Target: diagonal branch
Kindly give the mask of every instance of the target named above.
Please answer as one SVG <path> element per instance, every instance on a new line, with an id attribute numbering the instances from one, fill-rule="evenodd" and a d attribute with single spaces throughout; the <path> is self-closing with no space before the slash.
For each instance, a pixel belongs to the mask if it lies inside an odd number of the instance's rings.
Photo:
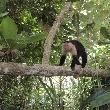
<path id="1" fill-rule="evenodd" d="M 70 2 L 66 2 L 65 6 L 64 7 L 60 13 L 57 17 L 55 22 L 54 22 L 52 27 L 46 39 L 44 46 L 44 51 L 43 55 L 42 64 L 47 64 L 48 65 L 49 64 L 49 60 L 51 51 L 51 46 L 53 42 L 54 36 L 55 38 L 56 33 L 58 30 L 63 20 L 65 15 L 68 14 L 69 11 L 72 6 L 72 3 Z"/>

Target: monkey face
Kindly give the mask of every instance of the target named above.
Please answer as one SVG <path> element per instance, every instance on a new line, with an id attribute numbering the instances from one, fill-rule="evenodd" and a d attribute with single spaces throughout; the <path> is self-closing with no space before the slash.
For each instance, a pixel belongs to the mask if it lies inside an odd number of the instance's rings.
<path id="1" fill-rule="evenodd" d="M 70 42 L 65 42 L 64 44 L 63 42 L 62 54 L 72 53 L 70 54 L 72 55 L 77 55 L 77 51 L 75 45 L 74 45 Z"/>
<path id="2" fill-rule="evenodd" d="M 64 43 L 63 47 L 66 53 L 67 52 L 71 52 L 73 47 L 73 44 L 71 43 L 66 43 L 68 42 Z"/>

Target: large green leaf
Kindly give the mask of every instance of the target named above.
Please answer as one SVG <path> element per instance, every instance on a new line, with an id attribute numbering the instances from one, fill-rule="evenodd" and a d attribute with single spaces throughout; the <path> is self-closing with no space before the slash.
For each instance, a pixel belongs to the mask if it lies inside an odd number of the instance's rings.
<path id="1" fill-rule="evenodd" d="M 91 101 L 90 105 L 94 108 L 95 107 L 97 107 L 110 103 L 110 92 L 105 92 L 107 93 L 103 93 L 103 94 L 96 97 L 95 100 Z"/>
<path id="2" fill-rule="evenodd" d="M 29 42 L 36 43 L 37 41 L 44 40 L 47 35 L 44 33 L 36 33 L 36 34 L 28 37 L 28 42 L 31 43 Z"/>
<path id="3" fill-rule="evenodd" d="M 46 36 L 46 34 L 44 33 L 36 33 L 35 35 L 27 36 L 18 36 L 17 39 L 17 43 L 18 41 L 21 45 L 22 44 L 35 43 L 41 40 L 44 40 Z"/>
<path id="4" fill-rule="evenodd" d="M 9 17 L 5 17 L 2 21 L 0 27 L 1 29 L 0 30 L 4 38 L 9 39 L 15 39 L 17 34 L 18 28 L 17 30 L 17 26 L 13 20 L 14 19 L 12 19 Z"/>

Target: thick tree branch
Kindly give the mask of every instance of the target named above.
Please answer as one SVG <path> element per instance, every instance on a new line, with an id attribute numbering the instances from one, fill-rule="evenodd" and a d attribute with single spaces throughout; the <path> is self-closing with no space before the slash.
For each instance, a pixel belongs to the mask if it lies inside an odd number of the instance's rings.
<path id="1" fill-rule="evenodd" d="M 51 28 L 49 33 L 46 39 L 44 46 L 44 51 L 43 55 L 42 64 L 47 64 L 48 65 L 49 64 L 49 60 L 51 51 L 51 46 L 53 42 L 54 36 L 55 38 L 56 33 L 58 30 L 60 26 L 62 21 L 63 21 L 65 15 L 68 14 L 69 10 L 72 6 L 72 3 L 70 2 L 66 2 L 65 6 L 64 7 L 60 13 L 57 17 L 56 20 L 53 24 L 52 28 Z"/>
<path id="2" fill-rule="evenodd" d="M 65 67 L 55 66 L 45 66 L 40 64 L 36 64 L 33 66 L 27 66 L 26 64 L 10 63 L 2 63 L 1 61 L 0 66 L 0 75 L 10 74 L 17 75 L 30 75 L 45 76 L 76 76 L 74 75 L 78 74 L 73 71 L 71 71 L 71 69 L 67 67 L 63 68 Z M 101 76 L 110 76 L 107 71 L 103 70 L 99 70 L 91 69 L 86 67 L 85 69 L 84 67 L 83 71 L 82 69 L 79 75 L 80 76 L 88 76 L 88 77 L 97 75 L 98 73 Z"/>

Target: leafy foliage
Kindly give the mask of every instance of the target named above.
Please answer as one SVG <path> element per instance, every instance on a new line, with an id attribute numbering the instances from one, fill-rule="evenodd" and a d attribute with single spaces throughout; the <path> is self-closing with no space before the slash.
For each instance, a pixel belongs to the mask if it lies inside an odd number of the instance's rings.
<path id="1" fill-rule="evenodd" d="M 90 103 L 93 108 L 96 107 L 103 106 L 101 105 L 109 104 L 110 102 L 109 97 L 110 99 L 110 92 L 105 92 L 107 93 L 104 93 L 96 97 L 95 100 L 91 101 L 91 103 Z"/>
<path id="2" fill-rule="evenodd" d="M 79 39 L 85 46 L 88 53 L 88 66 L 98 69 L 105 69 L 105 70 L 109 69 L 110 53 L 110 34 L 109 29 L 110 21 L 109 17 L 110 7 L 110 1 L 108 0 L 75 0 L 1 0 L 0 3 L 0 48 L 2 51 L 5 47 L 8 50 L 18 49 L 17 57 L 12 59 L 13 62 L 26 63 L 29 65 L 32 65 L 37 63 L 41 63 L 42 59 L 43 49 L 44 42 L 52 25 L 56 18 L 56 17 L 60 12 L 62 8 L 66 1 L 73 2 L 73 7 L 68 14 L 61 25 L 60 29 L 55 38 L 52 47 L 52 51 L 50 60 L 51 64 L 58 64 L 60 55 L 60 48 L 63 41 L 70 39 Z M 48 78 L 33 76 L 23 76 L 5 75 L 0 77 L 0 85 L 1 83 L 0 92 L 0 109 L 5 110 L 50 110 L 77 110 L 81 109 L 87 110 L 91 108 L 104 106 L 109 103 L 110 94 L 109 93 L 109 86 L 101 85 L 102 79 L 97 77 L 90 78 L 84 77 L 76 79 L 72 77 L 52 77 Z M 0 56 L 0 61 L 9 62 L 8 58 L 4 58 Z M 66 63 L 67 67 L 70 64 L 69 55 Z M 94 88 L 103 88 L 103 92 L 102 90 L 94 91 Z M 89 92 L 93 90 L 93 93 Z"/>
<path id="3" fill-rule="evenodd" d="M 106 38 L 110 39 L 110 34 L 109 30 L 105 27 L 101 27 L 100 29 L 100 33 Z"/>

